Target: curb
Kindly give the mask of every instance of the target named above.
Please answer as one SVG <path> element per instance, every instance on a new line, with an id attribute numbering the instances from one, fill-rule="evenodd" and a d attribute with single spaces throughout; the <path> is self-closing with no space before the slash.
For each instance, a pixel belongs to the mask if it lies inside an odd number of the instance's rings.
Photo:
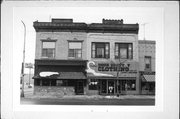
<path id="1" fill-rule="evenodd" d="M 155 96 L 136 96 L 132 95 L 134 96 L 128 95 L 129 96 L 125 95 L 127 96 L 118 96 L 120 97 L 114 96 L 64 96 L 60 97 L 56 96 L 50 96 L 52 97 L 48 96 L 29 96 L 24 98 L 27 99 L 155 99 Z"/>

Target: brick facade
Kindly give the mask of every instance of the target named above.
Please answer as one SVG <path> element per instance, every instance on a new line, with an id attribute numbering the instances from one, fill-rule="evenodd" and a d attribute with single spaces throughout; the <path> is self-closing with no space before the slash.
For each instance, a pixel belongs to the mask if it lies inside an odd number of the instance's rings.
<path id="1" fill-rule="evenodd" d="M 55 55 L 55 59 L 54 57 L 55 61 L 57 59 L 68 60 L 68 43 L 69 39 L 71 41 L 82 41 L 82 59 L 87 59 L 86 56 L 86 44 L 87 40 L 86 42 L 87 33 L 71 32 L 37 32 L 36 35 L 36 53 L 35 58 L 38 59 L 42 59 L 41 54 L 42 56 L 42 40 L 46 41 L 47 39 L 47 41 L 52 40 L 56 40 Z"/>
<path id="2" fill-rule="evenodd" d="M 155 95 L 153 94 L 155 94 L 155 79 L 156 81 L 155 73 L 156 69 L 155 65 L 155 61 L 156 55 L 155 56 L 156 47 L 156 43 L 155 41 L 147 40 L 139 40 L 138 42 L 139 46 L 138 44 L 139 50 L 139 72 L 140 70 L 139 76 L 141 83 L 140 82 L 141 94 Z M 148 57 L 151 59 L 150 64 L 150 69 L 146 69 L 145 62 L 145 58 Z M 143 81 L 144 77 L 144 76 L 148 77 L 152 77 L 154 78 L 153 81 L 154 79 L 153 83 L 152 81 L 145 81 L 145 82 Z"/>
<path id="3" fill-rule="evenodd" d="M 144 71 L 143 66 L 144 65 L 142 57 L 143 57 L 147 54 L 152 56 L 152 70 L 155 71 L 155 55 L 154 51 L 149 51 L 151 47 L 152 50 L 155 46 L 151 44 L 145 45 L 142 41 L 138 41 L 138 36 L 139 24 L 124 24 L 122 20 L 109 20 L 103 19 L 103 23 L 94 23 L 90 24 L 82 23 L 74 23 L 72 19 L 53 19 L 52 22 L 34 22 L 34 27 L 36 31 L 36 46 L 35 61 L 39 61 L 35 65 L 35 74 L 34 79 L 43 81 L 48 80 L 39 76 L 40 71 L 55 71 L 60 74 L 52 80 L 60 80 L 68 82 L 66 85 L 71 85 L 71 86 L 35 86 L 34 94 L 41 95 L 54 95 L 58 96 L 69 95 L 76 95 L 79 89 L 83 90 L 79 92 L 79 94 L 90 95 L 97 95 L 101 94 L 103 82 L 107 81 L 106 88 L 104 88 L 106 91 L 105 95 L 109 95 L 109 86 L 113 84 L 113 92 L 115 95 L 119 93 L 124 94 L 139 94 L 141 89 L 141 83 L 139 75 L 139 71 Z M 82 64 L 79 64 L 75 67 L 76 62 L 72 66 L 66 63 L 62 63 L 65 61 L 77 61 L 87 62 L 92 61 L 96 63 L 106 63 L 118 65 L 120 62 L 124 65 L 127 65 L 134 68 L 132 72 L 134 71 L 134 73 L 124 72 L 125 73 L 120 72 L 118 77 L 117 75 L 117 71 L 111 71 L 107 72 L 114 75 L 111 77 L 107 77 L 89 76 L 87 71 L 87 67 L 83 65 L 84 68 L 81 68 Z M 132 44 L 132 59 L 128 59 L 124 60 L 115 58 L 115 43 L 119 43 Z M 92 43 L 104 43 L 109 43 L 109 58 L 92 58 Z M 74 59 L 68 57 L 69 49 L 69 45 L 68 43 L 73 41 L 82 42 L 82 56 L 80 59 L 72 58 Z M 55 58 L 42 58 L 42 41 L 55 41 Z M 81 80 L 77 79 L 73 79 L 74 84 L 67 84 L 70 83 L 67 79 L 60 79 L 62 78 L 60 73 L 64 70 L 64 71 L 69 72 L 76 71 L 72 69 L 82 69 L 77 71 L 82 73 L 87 78 Z M 116 90 L 120 90 L 118 86 L 120 85 L 125 87 L 127 82 L 131 83 L 128 85 L 135 85 L 135 90 L 124 89 L 119 92 Z M 92 90 L 90 87 L 91 79 L 94 80 L 94 79 L 98 81 L 98 87 Z M 41 62 L 46 62 L 42 66 Z M 96 72 L 97 74 L 106 72 Z M 144 52 L 145 48 L 147 50 L 145 54 Z M 97 69 L 98 64 L 95 64 Z M 129 82 L 130 79 L 133 82 Z"/>
<path id="4" fill-rule="evenodd" d="M 34 89 L 34 95 L 45 96 L 53 96 L 62 97 L 66 95 L 75 95 L 74 90 L 75 90 L 74 87 L 69 87 L 63 86 L 65 87 L 61 86 L 62 87 L 58 86 L 60 87 L 56 86 L 35 86 Z"/>
<path id="5" fill-rule="evenodd" d="M 141 71 L 145 71 L 145 59 L 144 61 L 145 56 L 150 56 L 151 58 L 151 64 L 152 64 L 151 68 L 151 72 L 155 72 L 155 55 L 156 45 L 155 41 L 145 40 L 140 40 L 138 41 L 139 53 L 139 70 Z"/>

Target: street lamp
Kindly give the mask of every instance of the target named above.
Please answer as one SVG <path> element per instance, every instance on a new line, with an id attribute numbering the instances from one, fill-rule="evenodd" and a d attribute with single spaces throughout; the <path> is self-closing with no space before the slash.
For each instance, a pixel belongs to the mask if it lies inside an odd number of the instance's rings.
<path id="1" fill-rule="evenodd" d="M 25 58 L 25 50 L 26 36 L 26 26 L 22 20 L 20 21 L 23 23 L 24 29 L 24 42 L 23 55 L 23 60 L 21 73 L 22 87 L 21 97 L 24 97 L 24 72 Z"/>

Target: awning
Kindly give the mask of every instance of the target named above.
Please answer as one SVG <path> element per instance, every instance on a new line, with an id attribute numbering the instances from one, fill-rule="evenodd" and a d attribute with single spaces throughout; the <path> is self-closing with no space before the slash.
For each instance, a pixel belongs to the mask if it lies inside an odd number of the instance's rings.
<path id="1" fill-rule="evenodd" d="M 107 80 L 136 80 L 136 77 L 117 77 L 119 78 L 115 77 L 87 77 L 90 79 L 94 79 Z"/>
<path id="2" fill-rule="evenodd" d="M 143 75 L 142 80 L 144 82 L 155 82 L 155 75 Z"/>
<path id="3" fill-rule="evenodd" d="M 87 78 L 90 79 L 102 79 L 100 80 L 104 79 L 107 80 L 105 79 L 119 80 L 136 80 L 136 77 L 123 77 L 109 76 L 96 76 L 90 73 L 87 73 Z"/>
<path id="4" fill-rule="evenodd" d="M 84 73 L 82 72 L 58 72 L 58 75 L 54 74 L 56 75 L 51 75 L 43 76 L 37 75 L 32 78 L 37 79 L 86 79 L 86 77 Z"/>
<path id="5" fill-rule="evenodd" d="M 86 77 L 83 72 L 60 72 L 60 77 L 59 75 L 58 79 L 86 79 Z"/>

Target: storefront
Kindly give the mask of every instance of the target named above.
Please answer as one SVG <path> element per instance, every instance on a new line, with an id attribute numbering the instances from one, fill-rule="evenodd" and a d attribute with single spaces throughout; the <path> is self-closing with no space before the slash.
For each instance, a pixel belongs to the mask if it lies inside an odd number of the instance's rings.
<path id="1" fill-rule="evenodd" d="M 143 74 L 144 75 L 140 75 L 142 76 L 140 77 L 142 82 L 141 83 L 141 90 L 142 90 L 141 94 L 146 94 L 150 95 L 150 94 L 154 95 L 155 93 L 155 74 Z"/>
<path id="2" fill-rule="evenodd" d="M 122 63 L 118 64 L 113 62 L 101 62 L 89 61 L 88 63 L 87 70 L 88 88 L 88 94 L 91 95 L 99 94 L 100 95 L 110 95 L 137 94 L 139 93 L 139 81 L 137 68 L 138 66 L 137 62 L 130 62 Z"/>
<path id="3" fill-rule="evenodd" d="M 86 61 L 74 60 L 35 60 L 35 67 L 34 86 L 34 94 L 37 95 L 59 96 L 68 95 L 75 95 L 84 94 L 84 89 L 86 85 L 87 81 L 85 69 L 86 69 Z"/>

